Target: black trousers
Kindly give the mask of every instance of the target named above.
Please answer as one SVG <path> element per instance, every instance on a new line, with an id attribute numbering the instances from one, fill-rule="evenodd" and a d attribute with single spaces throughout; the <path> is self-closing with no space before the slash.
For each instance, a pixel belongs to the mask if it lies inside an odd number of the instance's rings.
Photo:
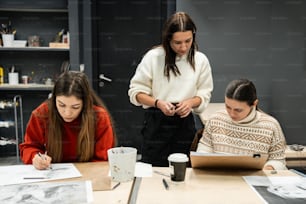
<path id="1" fill-rule="evenodd" d="M 142 146 L 142 161 L 148 163 L 152 164 L 154 166 L 169 166 L 167 158 L 172 153 L 186 153 L 189 157 L 190 147 L 192 142 L 196 131 L 195 128 L 195 124 L 193 115 L 191 112 L 186 118 L 181 118 L 177 115 L 171 116 L 167 116 L 162 113 L 159 109 L 151 108 L 146 110 L 144 118 L 144 126 L 142 130 L 143 139 Z"/>

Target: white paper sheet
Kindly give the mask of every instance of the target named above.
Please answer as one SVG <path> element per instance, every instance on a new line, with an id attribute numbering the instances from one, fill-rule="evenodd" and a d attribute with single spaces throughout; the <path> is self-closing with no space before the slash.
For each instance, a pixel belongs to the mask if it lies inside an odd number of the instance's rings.
<path id="1" fill-rule="evenodd" d="M 135 166 L 135 170 L 134 175 L 136 177 L 152 177 L 152 165 L 147 163 L 140 162 L 136 162 Z M 110 170 L 109 169 L 108 176 L 111 176 Z"/>
<path id="2" fill-rule="evenodd" d="M 152 165 L 147 163 L 140 162 L 136 162 L 135 171 L 135 177 L 152 177 Z"/>
<path id="3" fill-rule="evenodd" d="M 16 165 L 4 166 L 0 166 L 0 185 L 18 184 L 25 183 L 30 183 L 34 182 L 54 180 L 79 177 L 83 176 L 81 174 L 75 166 L 71 163 L 54 163 L 56 164 L 52 164 L 52 169 L 46 170 L 38 170 L 32 165 Z"/>

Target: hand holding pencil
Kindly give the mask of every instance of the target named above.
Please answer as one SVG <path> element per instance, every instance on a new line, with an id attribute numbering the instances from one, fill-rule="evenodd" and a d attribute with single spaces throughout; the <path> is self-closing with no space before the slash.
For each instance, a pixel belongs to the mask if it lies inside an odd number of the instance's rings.
<path id="1" fill-rule="evenodd" d="M 33 157 L 32 162 L 34 167 L 39 170 L 49 169 L 51 168 L 51 164 L 52 158 L 46 154 L 48 153 L 46 152 L 43 154 L 39 152 Z"/>

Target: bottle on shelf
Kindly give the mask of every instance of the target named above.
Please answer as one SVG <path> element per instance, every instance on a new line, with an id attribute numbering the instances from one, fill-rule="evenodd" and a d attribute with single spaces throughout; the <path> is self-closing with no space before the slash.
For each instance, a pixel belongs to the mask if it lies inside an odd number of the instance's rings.
<path id="1" fill-rule="evenodd" d="M 4 84 L 4 69 L 0 64 L 0 84 Z"/>

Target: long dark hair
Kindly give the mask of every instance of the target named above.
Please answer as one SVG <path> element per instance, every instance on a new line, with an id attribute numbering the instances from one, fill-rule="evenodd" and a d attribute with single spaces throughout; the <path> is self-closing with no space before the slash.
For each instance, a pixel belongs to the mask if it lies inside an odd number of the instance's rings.
<path id="1" fill-rule="evenodd" d="M 174 14 L 166 21 L 164 25 L 162 35 L 162 45 L 164 49 L 166 54 L 165 59 L 165 68 L 164 73 L 165 75 L 169 80 L 170 76 L 170 72 L 172 72 L 175 76 L 180 75 L 180 73 L 175 63 L 176 55 L 176 54 L 172 49 L 170 45 L 170 41 L 171 41 L 174 33 L 176 32 L 180 32 L 191 31 L 193 34 L 193 39 L 192 44 L 190 50 L 188 54 L 188 61 L 191 65 L 194 70 L 195 68 L 194 55 L 196 50 L 198 49 L 198 46 L 195 39 L 196 35 L 196 27 L 193 21 L 188 14 L 187 14 L 183 12 L 178 12 Z"/>
<path id="2" fill-rule="evenodd" d="M 236 79 L 238 80 L 234 80 L 229 83 L 225 91 L 225 95 L 227 98 L 237 100 L 243 102 L 248 102 L 246 103 L 250 106 L 254 105 L 254 103 L 257 99 L 257 95 L 255 86 L 252 82 L 247 79 Z"/>
<path id="3" fill-rule="evenodd" d="M 94 154 L 95 144 L 95 129 L 96 131 L 95 122 L 95 114 L 93 114 L 93 106 L 95 105 L 103 107 L 108 113 L 108 111 L 102 100 L 100 99 L 92 89 L 89 84 L 87 76 L 84 73 L 75 71 L 68 71 L 61 74 L 57 80 L 55 84 L 53 89 L 51 98 L 48 100 L 49 114 L 48 141 L 47 146 L 48 152 L 52 157 L 52 162 L 60 162 L 62 158 L 62 134 L 63 120 L 57 110 L 56 105 L 56 96 L 74 96 L 79 99 L 83 101 L 83 108 L 80 114 L 81 120 L 80 131 L 78 137 L 77 152 L 79 161 L 88 161 L 92 158 Z M 114 133 L 114 138 L 116 138 L 115 135 L 115 130 Z"/>

